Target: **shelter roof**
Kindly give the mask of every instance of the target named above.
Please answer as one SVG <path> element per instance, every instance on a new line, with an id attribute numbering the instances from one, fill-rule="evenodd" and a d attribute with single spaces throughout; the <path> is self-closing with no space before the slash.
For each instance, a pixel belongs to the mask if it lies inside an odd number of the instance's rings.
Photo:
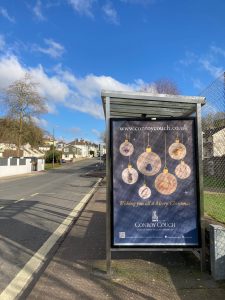
<path id="1" fill-rule="evenodd" d="M 106 118 L 106 100 L 108 97 L 110 104 L 110 117 L 116 117 L 123 118 L 132 117 L 130 118 L 140 117 L 144 115 L 147 117 L 184 117 L 190 115 L 196 111 L 196 104 L 200 103 L 201 105 L 205 105 L 205 97 L 195 96 L 168 95 L 164 94 L 158 94 L 156 95 L 144 92 L 122 92 L 110 91 L 102 90 L 101 94 L 103 105 L 104 113 Z"/>

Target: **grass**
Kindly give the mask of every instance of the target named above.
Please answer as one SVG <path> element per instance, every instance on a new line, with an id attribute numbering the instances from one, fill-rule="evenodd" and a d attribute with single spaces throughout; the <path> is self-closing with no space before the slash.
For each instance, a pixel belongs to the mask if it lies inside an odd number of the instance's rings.
<path id="1" fill-rule="evenodd" d="M 45 163 L 45 170 L 48 170 L 53 168 L 52 165 L 52 163 Z M 55 163 L 54 166 L 54 168 L 57 168 L 61 166 L 61 164 L 59 163 Z"/>
<path id="2" fill-rule="evenodd" d="M 205 192 L 204 197 L 204 209 L 206 214 L 216 220 L 220 222 L 225 223 L 225 194 L 220 193 L 216 194 L 213 194 Z"/>
<path id="3" fill-rule="evenodd" d="M 209 188 L 225 188 L 225 180 L 223 180 L 223 179 L 212 176 L 205 176 L 204 179 L 204 188 L 208 187 Z"/>

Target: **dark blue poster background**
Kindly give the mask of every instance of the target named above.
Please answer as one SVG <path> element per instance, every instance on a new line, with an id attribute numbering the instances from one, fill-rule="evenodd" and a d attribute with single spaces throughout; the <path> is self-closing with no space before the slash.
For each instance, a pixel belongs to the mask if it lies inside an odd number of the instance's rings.
<path id="1" fill-rule="evenodd" d="M 149 120 L 129 120 L 113 119 L 111 123 L 112 157 L 112 171 L 113 169 L 112 184 L 113 201 L 112 210 L 112 246 L 191 246 L 195 247 L 199 246 L 199 228 L 198 199 L 196 179 L 195 128 L 194 119 Z M 156 158 L 160 158 L 161 166 L 156 163 L 156 167 L 159 169 L 156 174 L 148 176 L 142 173 L 143 165 L 141 171 L 138 169 L 138 160 L 141 154 L 146 152 L 147 146 L 151 147 L 151 152 L 156 154 Z M 165 190 L 160 190 L 161 183 L 164 188 L 164 181 L 156 178 L 162 173 L 167 173 L 165 178 L 172 178 L 168 191 L 169 194 L 165 194 Z M 176 142 L 176 138 L 183 145 L 181 150 L 169 150 L 171 145 Z M 176 168 L 182 161 L 187 166 L 183 175 L 181 167 L 179 174 Z M 148 187 L 145 198 L 141 197 L 139 192 L 142 186 Z M 181 159 L 174 159 L 173 152 L 178 155 L 182 155 L 182 149 L 185 149 L 185 156 Z M 150 164 L 146 166 L 147 171 L 152 171 L 155 167 Z M 127 145 L 125 139 L 130 143 L 126 149 Z M 130 151 L 131 155 L 127 155 L 126 151 Z M 165 164 L 168 171 L 164 172 Z M 130 171 L 123 171 L 128 168 Z M 158 179 L 158 187 L 156 183 Z M 150 191 L 151 195 L 148 197 Z"/>

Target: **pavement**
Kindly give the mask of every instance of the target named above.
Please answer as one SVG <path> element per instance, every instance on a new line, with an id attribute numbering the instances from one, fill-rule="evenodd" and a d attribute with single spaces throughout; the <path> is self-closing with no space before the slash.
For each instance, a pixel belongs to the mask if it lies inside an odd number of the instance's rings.
<path id="1" fill-rule="evenodd" d="M 105 227 L 106 191 L 105 184 L 103 181 L 94 195 L 78 219 L 52 259 L 42 274 L 36 278 L 36 284 L 31 287 L 21 298 L 30 300 L 37 299 L 43 300 L 47 299 L 62 300 L 79 299 L 83 300 L 102 299 L 114 299 L 119 300 L 130 299 L 185 300 L 193 299 L 216 300 L 225 300 L 225 281 L 215 282 L 208 272 L 201 273 L 200 268 L 200 264 L 196 257 L 191 253 L 173 252 L 127 252 L 113 253 L 113 257 L 112 266 L 113 274 L 110 279 L 105 276 L 106 267 L 105 260 L 106 256 L 105 249 Z"/>
<path id="2" fill-rule="evenodd" d="M 71 164 L 66 164 L 59 168 L 45 172 L 37 176 L 33 176 L 6 178 L 0 181 L 0 285 L 0 300 L 14 299 L 24 291 L 32 280 L 36 273 L 41 270 L 46 261 L 51 258 L 56 250 L 82 209 L 94 192 L 94 186 L 99 179 L 95 176 L 91 177 L 88 175 L 90 171 L 94 173 L 98 171 L 98 160 L 94 159 L 88 159 Z"/>

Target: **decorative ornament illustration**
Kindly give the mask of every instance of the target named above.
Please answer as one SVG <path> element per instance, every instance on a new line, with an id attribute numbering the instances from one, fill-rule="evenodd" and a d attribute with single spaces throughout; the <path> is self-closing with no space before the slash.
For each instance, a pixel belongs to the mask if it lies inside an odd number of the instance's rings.
<path id="1" fill-rule="evenodd" d="M 169 195 L 176 191 L 177 185 L 177 181 L 175 176 L 170 173 L 169 173 L 167 168 L 164 168 L 163 172 L 157 176 L 156 180 L 155 181 L 155 187 L 159 193 L 160 193 L 164 195 Z"/>
<path id="2" fill-rule="evenodd" d="M 151 195 L 151 191 L 149 187 L 144 183 L 144 185 L 140 187 L 138 192 L 139 196 L 143 199 L 146 199 L 150 197 Z"/>
<path id="3" fill-rule="evenodd" d="M 171 158 L 176 159 L 174 160 L 179 160 L 183 159 L 186 155 L 186 146 L 185 148 L 184 144 L 180 143 L 179 139 L 177 138 L 175 141 L 175 143 L 171 144 L 168 151 Z"/>
<path id="4" fill-rule="evenodd" d="M 138 158 L 137 163 L 137 167 L 139 171 L 143 174 L 147 176 L 152 176 L 156 174 L 160 171 L 161 167 L 161 160 L 159 156 L 156 153 L 152 152 L 151 148 L 149 145 L 149 133 L 148 136 L 148 145 L 145 152 L 141 154 Z"/>
<path id="5" fill-rule="evenodd" d="M 165 163 L 164 167 L 163 172 L 156 177 L 155 183 L 155 187 L 158 192 L 164 195 L 169 195 L 176 191 L 177 186 L 177 182 L 176 178 L 173 174 L 169 173 L 167 166 L 167 151 L 166 136 L 166 132 L 165 135 Z"/>
<path id="6" fill-rule="evenodd" d="M 134 146 L 130 143 L 126 135 L 126 138 L 124 142 L 120 145 L 120 149 L 119 149 L 121 154 L 124 156 L 128 156 L 132 155 L 134 150 Z"/>
<path id="7" fill-rule="evenodd" d="M 175 173 L 177 177 L 181 179 L 185 179 L 189 177 L 191 173 L 191 169 L 182 159 L 180 163 L 179 163 L 175 169 Z"/>
<path id="8" fill-rule="evenodd" d="M 134 169 L 130 163 L 128 164 L 128 168 L 124 169 L 122 173 L 122 178 L 125 183 L 130 184 L 134 184 L 138 179 L 138 172 Z"/>

